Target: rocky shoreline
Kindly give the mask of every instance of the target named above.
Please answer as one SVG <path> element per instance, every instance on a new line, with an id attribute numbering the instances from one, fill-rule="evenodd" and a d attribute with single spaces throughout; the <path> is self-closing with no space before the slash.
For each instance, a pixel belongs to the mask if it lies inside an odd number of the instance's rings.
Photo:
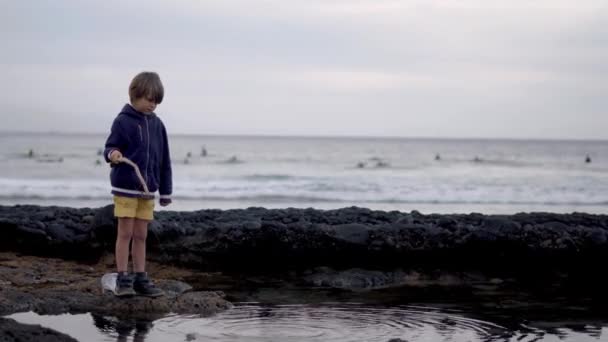
<path id="1" fill-rule="evenodd" d="M 96 209 L 29 206 L 0 206 L 0 228 L 4 234 L 0 242 L 0 315 L 29 311 L 44 314 L 91 312 L 100 315 L 123 315 L 153 320 L 169 312 L 208 315 L 230 308 L 229 298 L 217 289 L 227 289 L 257 282 L 281 287 L 287 284 L 345 291 L 365 291 L 387 288 L 404 288 L 450 287 L 473 289 L 487 294 L 527 280 L 553 282 L 586 281 L 591 277 L 605 285 L 604 275 L 596 270 L 598 261 L 608 258 L 608 216 L 579 213 L 567 214 L 535 213 L 509 215 L 423 215 L 419 213 L 385 212 L 353 207 L 336 210 L 251 208 L 238 210 L 204 210 L 189 212 L 159 211 L 151 226 L 148 241 L 149 268 L 158 284 L 170 294 L 162 299 L 136 298 L 126 301 L 100 294 L 99 275 L 113 270 L 112 252 L 115 240 L 115 225 L 111 206 Z M 5 331 L 18 331 L 33 340 L 40 332 L 3 318 L 0 327 L 15 326 Z M 0 335 L 0 341 L 11 340 L 5 335 Z M 234 297 L 237 301 L 250 298 Z M 188 291 L 188 283 L 195 287 Z"/>
<path id="2" fill-rule="evenodd" d="M 104 256 L 96 264 L 91 264 L 62 259 L 37 257 L 8 252 L 1 252 L 0 257 L 0 316 L 21 312 L 33 312 L 44 315 L 91 313 L 100 317 L 110 316 L 120 319 L 134 319 L 152 321 L 172 312 L 180 314 L 194 314 L 206 316 L 228 309 L 231 305 L 221 291 L 197 291 L 182 281 L 186 278 L 192 277 L 192 272 L 171 267 L 166 267 L 152 263 L 149 267 L 154 270 L 158 286 L 166 291 L 166 296 L 154 299 L 142 297 L 123 299 L 115 298 L 111 293 L 102 293 L 100 279 L 102 274 L 113 271 L 114 262 L 111 255 Z M 5 317 L 0 323 L 4 327 L 0 335 L 0 341 L 13 341 L 18 336 L 22 341 L 41 340 L 36 338 L 45 328 L 23 325 Z M 54 337 L 58 341 L 74 341 L 70 338 L 65 339 L 59 334 Z"/>
<path id="3" fill-rule="evenodd" d="M 206 271 L 225 270 L 271 272 L 311 269 L 315 267 L 381 269 L 445 268 L 459 271 L 470 270 L 510 270 L 516 262 L 523 261 L 517 268 L 553 267 L 565 268 L 583 261 L 608 256 L 608 216 L 579 213 L 567 214 L 535 213 L 510 215 L 423 215 L 415 211 L 410 213 L 377 211 L 352 207 L 336 210 L 251 208 L 234 210 L 204 210 L 188 212 L 159 211 L 150 228 L 148 247 L 149 260 Z M 95 209 L 26 206 L 0 207 L 0 227 L 6 236 L 0 243 L 0 250 L 75 260 L 97 260 L 114 249 L 115 225 L 112 215 L 112 206 Z"/>

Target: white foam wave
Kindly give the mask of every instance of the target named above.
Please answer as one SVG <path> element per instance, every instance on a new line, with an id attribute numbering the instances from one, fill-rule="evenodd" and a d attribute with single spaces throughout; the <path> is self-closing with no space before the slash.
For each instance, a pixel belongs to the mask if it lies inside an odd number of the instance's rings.
<path id="1" fill-rule="evenodd" d="M 339 178 L 307 177 L 303 178 L 293 177 L 260 178 L 242 177 L 243 178 L 217 179 L 208 181 L 174 180 L 174 195 L 175 199 L 194 200 L 281 202 L 292 204 L 317 202 L 381 203 L 491 204 L 505 204 L 586 205 L 608 205 L 608 185 L 599 186 L 594 182 L 581 181 L 568 184 L 549 182 L 530 184 L 516 184 L 485 181 L 471 182 L 455 182 L 451 180 L 424 181 L 410 182 L 408 178 L 364 177 L 343 177 Z M 50 180 L 32 179 L 0 178 L 0 199 L 106 199 L 110 197 L 110 186 L 107 181 L 79 179 L 56 179 Z"/>

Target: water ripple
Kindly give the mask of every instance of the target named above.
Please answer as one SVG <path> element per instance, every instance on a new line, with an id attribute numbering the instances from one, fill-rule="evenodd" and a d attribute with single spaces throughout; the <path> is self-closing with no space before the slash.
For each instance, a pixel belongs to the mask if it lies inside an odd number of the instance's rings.
<path id="1" fill-rule="evenodd" d="M 427 307 L 407 306 L 387 308 L 350 304 L 312 305 L 261 305 L 254 303 L 247 303 L 236 306 L 231 310 L 210 318 L 199 318 L 183 316 L 172 316 L 155 322 L 155 329 L 168 334 L 185 333 L 189 341 L 308 341 L 343 342 L 354 341 L 385 342 L 393 338 L 400 338 L 407 341 L 415 341 L 422 337 L 429 341 L 489 341 L 491 337 L 506 333 L 506 329 L 498 325 L 466 317 L 456 312 L 449 312 Z"/>

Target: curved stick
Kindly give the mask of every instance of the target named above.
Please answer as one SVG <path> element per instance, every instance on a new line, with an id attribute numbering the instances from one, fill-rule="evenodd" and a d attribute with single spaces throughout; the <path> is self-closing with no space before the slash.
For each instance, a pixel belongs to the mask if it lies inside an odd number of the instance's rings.
<path id="1" fill-rule="evenodd" d="M 135 171 L 137 176 L 143 187 L 146 195 L 151 195 L 151 194 L 144 179 L 138 166 L 133 162 L 127 158 L 123 157 L 118 160 L 119 162 L 123 162 L 132 166 Z"/>

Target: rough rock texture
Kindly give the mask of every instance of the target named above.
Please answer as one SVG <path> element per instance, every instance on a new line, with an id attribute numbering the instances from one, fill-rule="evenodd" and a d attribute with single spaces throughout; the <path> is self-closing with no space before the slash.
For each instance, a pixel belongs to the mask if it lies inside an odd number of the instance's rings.
<path id="1" fill-rule="evenodd" d="M 250 208 L 242 210 L 203 210 L 191 212 L 159 212 L 150 227 L 148 241 L 148 259 L 152 277 L 170 295 L 159 299 L 136 298 L 120 299 L 100 293 L 99 276 L 114 269 L 112 254 L 116 229 L 111 206 L 95 209 L 25 206 L 0 207 L 0 315 L 26 311 L 48 314 L 91 312 L 97 326 L 109 326 L 121 331 L 137 330 L 145 334 L 146 324 L 170 312 L 207 315 L 230 308 L 222 292 L 192 291 L 184 281 L 194 283 L 197 290 L 210 288 L 231 290 L 242 299 L 253 294 L 252 301 L 271 296 L 270 301 L 282 294 L 266 288 L 288 286 L 287 290 L 302 295 L 299 285 L 328 288 L 329 294 L 389 288 L 397 289 L 390 295 L 401 299 L 410 292 L 417 302 L 429 287 L 448 287 L 451 297 L 456 286 L 476 303 L 480 296 L 493 296 L 497 293 L 515 294 L 500 302 L 501 307 L 522 305 L 527 310 L 532 299 L 521 295 L 521 277 L 530 277 L 528 284 L 539 284 L 537 294 L 545 295 L 552 303 L 565 293 L 592 294 L 588 303 L 606 303 L 605 286 L 608 281 L 600 267 L 608 257 L 608 215 L 534 213 L 511 215 L 423 215 L 415 211 L 410 213 L 374 211 L 355 207 L 336 210 Z M 72 341 L 69 337 L 40 327 L 23 325 L 7 319 L 0 319 L 0 341 L 13 341 L 17 335 L 24 341 L 35 340 L 43 333 L 59 341 Z M 261 289 L 252 292 L 250 287 L 257 284 Z"/>
<path id="2" fill-rule="evenodd" d="M 10 319 L 0 317 L 0 342 L 13 342 L 17 341 L 22 342 L 38 342 L 42 341 L 49 342 L 78 342 L 74 338 L 47 328 L 42 327 L 38 325 L 30 325 L 22 324 Z"/>
<path id="3" fill-rule="evenodd" d="M 469 286 L 475 283 L 483 282 L 487 282 L 491 284 L 501 283 L 503 280 L 497 278 L 489 279 L 478 274 L 470 273 L 464 274 L 453 274 L 445 272 L 441 272 L 437 274 L 421 273 L 411 270 L 406 272 L 401 270 L 385 271 L 359 269 L 335 270 L 325 267 L 320 267 L 312 270 L 308 270 L 301 278 L 307 284 L 317 287 L 343 289 L 347 290 L 360 291 L 374 290 L 395 287 L 411 287 L 446 286 Z"/>
<path id="4" fill-rule="evenodd" d="M 209 270 L 281 271 L 326 266 L 338 269 L 359 268 L 377 270 L 436 268 L 465 271 L 482 269 L 499 270 L 554 268 L 564 269 L 577 268 L 608 256 L 608 216 L 578 213 L 568 214 L 535 213 L 510 215 L 423 215 L 415 211 L 410 213 L 377 211 L 352 207 L 336 210 L 251 208 L 234 210 L 204 210 L 188 212 L 158 212 L 150 228 L 148 240 L 148 259 L 163 263 Z M 95 209 L 82 209 L 29 206 L 0 207 L 0 226 L 5 236 L 0 242 L 0 249 L 40 255 L 80 260 L 95 260 L 114 248 L 115 226 L 111 206 Z"/>
<path id="5" fill-rule="evenodd" d="M 222 292 L 191 291 L 191 287 L 176 279 L 182 278 L 178 270 L 167 269 L 154 265 L 150 265 L 155 271 L 157 285 L 166 291 L 166 296 L 152 299 L 143 297 L 117 298 L 109 293 L 101 294 L 100 276 L 104 273 L 112 270 L 108 267 L 113 263 L 104 261 L 94 265 L 88 265 L 58 259 L 23 256 L 10 253 L 0 253 L 0 316 L 18 312 L 32 311 L 40 314 L 83 313 L 87 312 L 117 316 L 149 318 L 158 318 L 171 312 L 189 314 L 210 315 L 229 308 L 231 304 L 227 302 Z"/>

